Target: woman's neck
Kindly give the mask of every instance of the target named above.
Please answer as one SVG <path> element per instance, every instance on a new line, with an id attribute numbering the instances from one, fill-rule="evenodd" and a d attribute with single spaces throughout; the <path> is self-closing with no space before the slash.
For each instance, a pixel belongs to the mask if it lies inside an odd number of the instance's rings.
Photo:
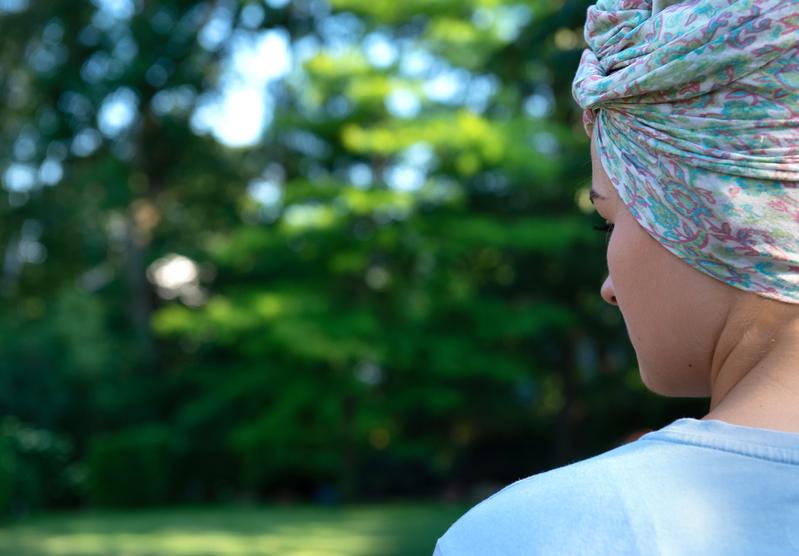
<path id="1" fill-rule="evenodd" d="M 790 322 L 776 327 L 770 317 L 760 326 L 751 326 L 733 342 L 734 334 L 720 340 L 711 375 L 711 398 L 710 411 L 703 419 L 717 419 L 734 424 L 790 432 L 799 433 L 799 322 Z"/>

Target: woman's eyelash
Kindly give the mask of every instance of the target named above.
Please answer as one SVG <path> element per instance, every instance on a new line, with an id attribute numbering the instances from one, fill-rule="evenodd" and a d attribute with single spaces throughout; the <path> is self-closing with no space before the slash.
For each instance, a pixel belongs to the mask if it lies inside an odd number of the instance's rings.
<path id="1" fill-rule="evenodd" d="M 606 223 L 605 225 L 601 226 L 594 226 L 593 229 L 598 231 L 605 232 L 610 232 L 614 229 L 614 224 L 612 224 Z"/>

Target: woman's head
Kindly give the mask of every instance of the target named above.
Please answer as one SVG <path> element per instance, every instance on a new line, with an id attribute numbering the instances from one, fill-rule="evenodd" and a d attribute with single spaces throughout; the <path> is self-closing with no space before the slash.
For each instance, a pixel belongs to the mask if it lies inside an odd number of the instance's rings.
<path id="1" fill-rule="evenodd" d="M 607 172 L 635 220 L 668 251 L 705 274 L 740 289 L 799 305 L 799 60 L 799 36 L 793 23 L 798 15 L 796 5 L 776 0 L 694 0 L 654 3 L 650 0 L 601 0 L 589 8 L 585 32 L 587 45 L 572 87 L 576 99 L 583 109 L 586 127 L 592 126 L 595 145 Z"/>
<path id="2" fill-rule="evenodd" d="M 574 97 L 584 110 L 584 124 L 591 137 L 595 207 L 613 227 L 607 248 L 608 276 L 601 288 L 602 297 L 621 310 L 644 383 L 654 392 L 672 396 L 711 396 L 710 418 L 799 432 L 799 222 L 799 37 L 795 24 L 799 11 L 794 3 L 777 0 L 599 0 L 589 8 L 585 34 L 587 44 L 573 86 Z"/>
<path id="3" fill-rule="evenodd" d="M 737 292 L 732 288 L 696 270 L 665 249 L 640 226 L 620 198 L 602 166 L 596 147 L 592 142 L 593 189 L 599 196 L 594 201 L 597 212 L 613 227 L 607 247 L 608 276 L 602 286 L 601 293 L 604 300 L 619 307 L 636 353 L 643 382 L 655 393 L 674 396 L 708 396 L 710 392 L 710 367 L 714 344 Z"/>
<path id="4" fill-rule="evenodd" d="M 608 275 L 601 287 L 601 296 L 606 302 L 619 307 L 636 354 L 643 383 L 654 392 L 665 396 L 704 397 L 711 395 L 713 384 L 726 364 L 727 381 L 756 364 L 757 360 L 783 331 L 799 331 L 799 305 L 784 303 L 730 286 L 694 268 L 664 248 L 636 221 L 620 197 L 604 168 L 594 141 L 591 142 L 593 202 L 598 214 L 613 226 L 607 246 Z M 729 355 L 737 349 L 735 364 L 742 370 L 730 373 Z"/>

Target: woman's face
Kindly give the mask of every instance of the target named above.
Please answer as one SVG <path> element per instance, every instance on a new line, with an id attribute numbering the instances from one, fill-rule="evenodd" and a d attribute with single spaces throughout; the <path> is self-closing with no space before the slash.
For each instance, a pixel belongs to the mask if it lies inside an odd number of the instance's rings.
<path id="1" fill-rule="evenodd" d="M 608 275 L 600 290 L 604 300 L 619 307 L 636 354 L 642 381 L 652 391 L 665 396 L 704 397 L 710 395 L 711 359 L 734 294 L 733 288 L 696 270 L 664 248 L 639 225 L 618 195 L 603 167 L 592 138 L 593 191 L 605 198 L 595 197 L 594 203 L 598 213 L 613 227 L 607 248 Z"/>

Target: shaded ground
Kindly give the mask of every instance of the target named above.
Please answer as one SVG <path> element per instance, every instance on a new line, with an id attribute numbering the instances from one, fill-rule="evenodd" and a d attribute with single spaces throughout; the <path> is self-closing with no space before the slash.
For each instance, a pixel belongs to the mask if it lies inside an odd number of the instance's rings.
<path id="1" fill-rule="evenodd" d="M 31 518 L 0 528 L 0 556 L 342 556 L 415 556 L 432 554 L 435 541 L 468 507 L 449 505 L 382 505 L 339 508 L 299 507 L 237 508 L 188 508 L 121 512 L 117 511 L 49 514 Z"/>

